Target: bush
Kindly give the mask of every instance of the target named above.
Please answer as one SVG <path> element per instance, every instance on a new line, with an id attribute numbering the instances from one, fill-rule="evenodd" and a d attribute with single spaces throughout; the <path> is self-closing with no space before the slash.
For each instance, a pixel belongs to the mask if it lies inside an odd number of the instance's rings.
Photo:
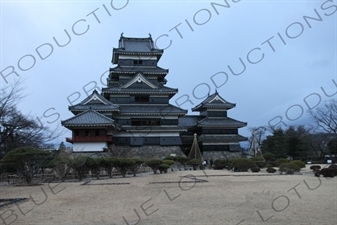
<path id="1" fill-rule="evenodd" d="M 134 176 L 136 176 L 136 172 L 138 171 L 140 167 L 144 162 L 143 160 L 136 158 L 132 158 L 132 159 L 135 163 L 130 169 L 133 173 Z"/>
<path id="2" fill-rule="evenodd" d="M 287 163 L 289 163 L 289 160 L 287 159 L 281 158 L 275 161 L 275 166 L 278 167 L 282 164 Z"/>
<path id="3" fill-rule="evenodd" d="M 158 167 L 162 164 L 162 160 L 158 159 L 151 159 L 147 161 L 146 162 L 145 164 L 151 168 L 153 170 L 154 174 L 156 174 L 158 169 L 160 168 Z"/>
<path id="4" fill-rule="evenodd" d="M 255 162 L 258 167 L 260 168 L 264 168 L 266 165 L 266 163 L 264 162 Z"/>
<path id="5" fill-rule="evenodd" d="M 189 161 L 188 160 L 187 164 L 192 166 L 195 171 L 197 168 L 197 167 L 201 166 L 202 162 L 202 161 L 197 159 L 193 159 Z"/>
<path id="6" fill-rule="evenodd" d="M 259 168 L 262 168 L 266 166 L 265 159 L 264 160 L 263 156 L 255 156 L 257 157 L 248 158 L 253 161 L 254 161 Z"/>
<path id="7" fill-rule="evenodd" d="M 323 168 L 320 172 L 320 174 L 324 175 L 322 176 L 325 177 L 332 177 L 337 176 L 337 170 L 336 168 L 332 168 L 328 167 L 330 168 Z"/>
<path id="8" fill-rule="evenodd" d="M 260 168 L 258 167 L 255 167 L 251 168 L 251 171 L 254 172 L 259 172 L 260 170 Z"/>
<path id="9" fill-rule="evenodd" d="M 290 163 L 294 164 L 301 168 L 305 168 L 306 167 L 305 163 L 300 160 L 292 160 L 294 161 L 290 161 Z"/>
<path id="10" fill-rule="evenodd" d="M 268 164 L 267 163 L 266 168 L 272 168 L 275 167 L 271 164 Z"/>
<path id="11" fill-rule="evenodd" d="M 285 173 L 286 174 L 294 174 L 294 172 L 299 172 L 301 168 L 296 165 L 297 164 L 287 163 L 283 163 L 285 164 L 281 164 L 279 167 L 279 170 L 281 174 Z"/>
<path id="12" fill-rule="evenodd" d="M 103 158 L 102 165 L 102 166 L 107 172 L 110 178 L 112 178 L 112 169 L 116 166 L 119 161 L 120 160 L 114 157 L 105 157 L 107 158 Z"/>
<path id="13" fill-rule="evenodd" d="M 160 173 L 164 173 L 162 172 L 167 173 L 167 169 L 171 166 L 167 164 L 161 164 L 160 166 L 159 164 L 159 169 Z"/>
<path id="14" fill-rule="evenodd" d="M 276 171 L 277 170 L 271 167 L 269 167 L 265 170 L 269 173 L 275 173 Z"/>
<path id="15" fill-rule="evenodd" d="M 167 156 L 163 159 L 166 160 L 170 160 L 177 161 L 177 157 L 175 156 Z"/>
<path id="16" fill-rule="evenodd" d="M 232 168 L 237 172 L 246 172 L 250 169 L 254 167 L 257 167 L 256 163 L 249 159 L 243 158 L 237 158 L 239 159 L 234 159 L 231 164 L 231 168 Z"/>
<path id="17" fill-rule="evenodd" d="M 166 164 L 170 166 L 176 163 L 174 162 L 176 161 L 170 160 L 163 160 L 162 164 Z"/>
<path id="18" fill-rule="evenodd" d="M 317 171 L 321 169 L 321 166 L 317 165 L 312 165 L 311 167 L 310 165 L 310 170 Z"/>
<path id="19" fill-rule="evenodd" d="M 132 169 L 136 163 L 133 159 L 125 158 L 124 159 L 120 159 L 118 163 L 117 161 L 116 167 L 117 165 L 117 170 L 120 172 L 123 177 L 125 177 L 128 170 L 132 170 Z"/>
<path id="20" fill-rule="evenodd" d="M 16 170 L 17 173 L 20 174 L 23 179 L 30 185 L 32 181 L 34 176 L 39 170 L 49 157 L 51 153 L 41 150 L 30 147 L 21 147 L 10 151 L 2 158 L 2 164 L 3 166 L 7 166 Z"/>
<path id="21" fill-rule="evenodd" d="M 103 159 L 101 158 L 93 158 L 89 157 L 86 162 L 87 165 L 90 170 L 95 174 L 97 179 L 100 179 L 100 174 L 103 167 Z"/>
<path id="22" fill-rule="evenodd" d="M 263 156 L 257 156 L 249 158 L 251 160 L 255 162 L 265 162 L 265 158 L 264 160 Z"/>
<path id="23" fill-rule="evenodd" d="M 276 161 L 275 160 L 275 155 L 273 153 L 267 152 L 264 154 L 263 153 L 263 158 L 268 162 Z"/>
<path id="24" fill-rule="evenodd" d="M 224 168 L 228 168 L 230 165 L 230 161 L 225 159 L 218 159 L 214 161 L 213 165 L 213 169 L 216 170 L 223 170 Z"/>
<path id="25" fill-rule="evenodd" d="M 336 164 L 332 164 L 327 168 L 332 168 L 337 169 L 337 165 Z"/>
<path id="26" fill-rule="evenodd" d="M 179 166 L 180 163 L 180 165 L 181 165 L 185 168 L 187 162 L 190 161 L 190 158 L 189 158 L 185 156 L 177 156 L 176 162 L 177 161 L 179 164 L 178 164 L 179 170 L 181 170 Z"/>

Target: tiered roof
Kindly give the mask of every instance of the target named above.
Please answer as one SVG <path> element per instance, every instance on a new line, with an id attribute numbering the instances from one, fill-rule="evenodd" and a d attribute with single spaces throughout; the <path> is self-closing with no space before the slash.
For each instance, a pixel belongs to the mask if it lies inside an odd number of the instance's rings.
<path id="1" fill-rule="evenodd" d="M 177 107 L 170 104 L 150 104 L 148 105 L 120 105 L 120 115 L 137 115 L 141 116 L 142 115 L 152 115 L 159 116 L 176 115 L 181 116 L 186 114 L 187 112 L 188 111 Z"/>
<path id="2" fill-rule="evenodd" d="M 115 122 L 114 120 L 103 115 L 99 113 L 92 109 L 88 109 L 90 110 L 85 111 L 74 116 L 66 120 L 62 121 L 61 122 L 62 125 L 68 128 L 71 127 L 93 127 L 110 126 L 119 129 L 119 127 Z"/>
<path id="3" fill-rule="evenodd" d="M 141 66 L 123 67 L 117 66 L 113 68 L 110 68 L 110 74 L 115 74 L 113 73 L 120 74 L 124 73 L 127 74 L 133 74 L 140 71 L 145 75 L 159 74 L 166 75 L 170 72 L 169 71 L 168 69 L 164 69 L 160 67 L 156 66 Z"/>
<path id="4" fill-rule="evenodd" d="M 211 127 L 216 128 L 214 127 L 229 128 L 239 128 L 244 127 L 248 124 L 247 123 L 236 120 L 229 117 L 207 117 L 203 119 L 199 121 L 198 120 L 197 126 L 200 127 Z"/>
<path id="5" fill-rule="evenodd" d="M 191 111 L 200 111 L 204 109 L 225 109 L 225 110 L 233 108 L 237 105 L 236 104 L 228 102 L 219 95 L 217 91 L 214 94 L 210 95 L 203 101 L 195 107 L 191 109 L 193 110 Z"/>
<path id="6" fill-rule="evenodd" d="M 163 53 L 163 50 L 159 49 L 156 49 L 153 41 L 151 36 L 150 34 L 148 38 L 138 38 L 124 37 L 122 32 L 120 39 L 119 40 L 119 47 L 117 48 L 113 48 L 113 54 L 112 63 L 115 64 L 118 62 L 118 57 L 121 55 L 133 55 L 137 56 L 142 55 L 156 56 L 157 60 L 159 60 Z"/>
<path id="7" fill-rule="evenodd" d="M 171 97 L 177 93 L 178 89 L 171 88 L 164 86 L 160 84 L 159 83 L 155 84 L 148 79 L 141 73 L 137 73 L 134 77 L 124 84 L 119 82 L 112 84 L 108 87 L 102 89 L 102 93 L 105 94 L 150 94 L 163 95 L 167 95 Z"/>
<path id="8" fill-rule="evenodd" d="M 111 102 L 98 93 L 95 89 L 92 94 L 79 103 L 75 105 L 71 106 L 69 106 L 69 110 L 75 114 L 79 113 L 77 112 L 82 112 L 90 109 L 90 108 L 94 109 L 99 112 L 108 112 L 119 111 L 119 106 Z"/>

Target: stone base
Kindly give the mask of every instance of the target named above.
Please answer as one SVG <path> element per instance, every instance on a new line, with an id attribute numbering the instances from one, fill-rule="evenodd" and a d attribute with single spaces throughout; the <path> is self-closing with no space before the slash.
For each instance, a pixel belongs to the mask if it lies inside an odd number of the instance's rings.
<path id="1" fill-rule="evenodd" d="M 236 158 L 242 158 L 241 152 L 237 152 L 221 151 L 206 151 L 204 152 L 203 153 L 203 159 L 207 160 L 208 162 L 212 159 L 213 162 L 218 159 L 228 159 L 230 160 Z"/>
<path id="2" fill-rule="evenodd" d="M 126 146 L 117 146 L 111 145 L 113 146 L 109 146 L 109 150 L 108 151 L 113 157 L 124 158 L 140 158 L 143 160 L 147 160 L 153 158 L 162 159 L 171 154 L 182 155 L 184 155 L 179 146 L 142 146 L 138 147 Z"/>

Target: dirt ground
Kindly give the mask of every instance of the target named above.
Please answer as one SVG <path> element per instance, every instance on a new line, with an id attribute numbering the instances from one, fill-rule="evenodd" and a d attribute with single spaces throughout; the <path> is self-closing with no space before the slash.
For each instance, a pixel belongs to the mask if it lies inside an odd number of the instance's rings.
<path id="1" fill-rule="evenodd" d="M 316 178 L 308 168 L 303 169 L 301 175 L 291 175 L 267 174 L 264 169 L 259 173 L 242 173 L 227 171 L 206 170 L 188 171 L 170 171 L 166 174 L 140 174 L 136 177 L 104 179 L 79 182 L 53 183 L 36 186 L 15 186 L 4 184 L 0 184 L 0 198 L 30 198 L 25 201 L 0 208 L 0 224 L 84 224 L 135 225 L 187 225 L 192 224 L 201 225 L 239 225 L 265 224 L 282 225 L 289 224 L 308 225 L 312 224 L 331 225 L 337 225 L 337 177 L 328 179 L 324 178 Z"/>

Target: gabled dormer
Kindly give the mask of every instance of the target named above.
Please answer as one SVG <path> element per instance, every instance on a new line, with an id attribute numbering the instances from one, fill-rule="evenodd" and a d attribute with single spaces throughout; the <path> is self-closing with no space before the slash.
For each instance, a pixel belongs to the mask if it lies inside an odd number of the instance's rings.
<path id="1" fill-rule="evenodd" d="M 101 95 L 95 90 L 94 90 L 91 95 L 90 95 L 78 104 L 71 106 L 69 106 L 69 110 L 75 115 L 81 112 L 87 111 L 91 108 L 93 108 L 97 111 L 102 113 L 107 112 L 118 112 L 119 110 L 119 106 L 115 104 L 114 104 L 107 99 L 105 98 Z"/>
<path id="2" fill-rule="evenodd" d="M 157 89 L 158 87 L 152 83 L 145 77 L 140 73 L 139 73 L 136 75 L 129 81 L 120 88 L 127 88 L 131 87 L 138 88 L 146 88 Z"/>
<path id="3" fill-rule="evenodd" d="M 193 110 L 191 111 L 199 111 L 201 115 L 205 115 L 214 114 L 214 116 L 227 116 L 227 110 L 228 110 L 235 107 L 237 105 L 236 104 L 228 102 L 219 95 L 217 91 L 214 94 L 210 95 L 203 101 L 195 107 L 191 109 Z M 215 112 L 213 113 L 208 113 L 210 112 Z"/>

